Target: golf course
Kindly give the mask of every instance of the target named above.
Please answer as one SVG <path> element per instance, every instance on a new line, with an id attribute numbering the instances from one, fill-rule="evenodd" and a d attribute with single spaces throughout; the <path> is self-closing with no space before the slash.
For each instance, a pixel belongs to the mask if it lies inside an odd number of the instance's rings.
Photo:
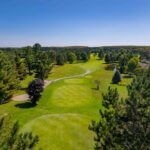
<path id="1" fill-rule="evenodd" d="M 102 93 L 106 93 L 109 86 L 117 89 L 121 97 L 127 97 L 127 91 L 126 86 L 131 82 L 132 78 L 123 78 L 124 75 L 122 75 L 122 81 L 118 84 L 111 84 L 112 77 L 115 71 L 111 70 L 105 70 L 106 65 L 104 60 L 99 60 L 92 55 L 89 61 L 80 63 L 67 64 L 60 66 L 55 65 L 46 80 L 52 81 L 44 90 L 38 104 L 34 107 L 27 101 L 13 101 L 13 100 L 6 104 L 0 105 L 0 115 L 9 115 L 13 122 L 18 121 L 20 126 L 20 132 L 26 132 L 32 131 L 33 134 L 39 136 L 39 141 L 35 148 L 35 149 L 54 150 L 92 150 L 94 146 L 94 134 L 88 128 L 88 127 L 92 120 L 98 119 L 99 113 L 99 109 L 101 109 Z M 27 87 L 29 83 L 33 80 L 34 76 L 27 76 L 20 84 L 22 89 Z M 100 87 L 97 91 L 95 81 L 100 80 Z M 25 91 L 21 90 L 20 91 L 16 91 L 15 95 L 25 94 Z"/>

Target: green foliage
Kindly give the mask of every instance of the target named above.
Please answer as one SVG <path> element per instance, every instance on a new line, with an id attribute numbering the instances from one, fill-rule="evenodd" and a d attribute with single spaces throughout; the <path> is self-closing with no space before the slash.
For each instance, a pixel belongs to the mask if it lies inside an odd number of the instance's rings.
<path id="1" fill-rule="evenodd" d="M 14 123 L 15 124 L 10 123 L 10 118 L 6 117 L 1 117 L 0 120 L 0 149 L 3 150 L 25 150 L 29 149 L 32 150 L 35 146 L 39 140 L 38 136 L 33 136 L 31 132 L 21 133 L 19 133 L 19 126 L 18 122 Z"/>
<path id="2" fill-rule="evenodd" d="M 52 66 L 50 58 L 49 58 L 47 53 L 42 51 L 40 51 L 36 53 L 35 65 L 35 69 L 36 77 L 41 79 L 43 80 L 48 77 L 48 75 L 52 68 Z"/>
<path id="3" fill-rule="evenodd" d="M 127 66 L 127 71 L 131 73 L 134 73 L 135 69 L 137 68 L 138 64 L 139 61 L 137 57 L 134 57 L 130 59 Z"/>
<path id="4" fill-rule="evenodd" d="M 26 76 L 27 72 L 26 73 L 26 68 L 25 63 L 23 59 L 19 57 L 19 55 L 16 51 L 15 54 L 15 59 L 16 69 L 18 76 L 19 80 L 23 80 Z"/>
<path id="5" fill-rule="evenodd" d="M 98 122 L 94 121 L 92 121 L 91 126 L 90 124 L 89 129 L 93 131 L 96 135 L 94 139 L 95 143 L 95 149 L 98 150 L 110 150 L 108 149 L 115 150 L 149 150 L 150 144 L 150 109 L 150 69 L 148 69 L 148 70 L 144 72 L 142 76 L 141 75 L 134 78 L 133 82 L 128 86 L 128 98 L 124 100 L 120 101 L 119 102 L 119 97 L 117 91 L 109 88 L 107 94 L 103 95 L 103 99 L 102 104 L 104 108 L 100 112 L 100 118 Z"/>
<path id="6" fill-rule="evenodd" d="M 88 61 L 89 57 L 88 59 L 88 54 L 86 52 L 82 52 L 81 55 L 81 60 L 86 61 L 84 62 Z"/>
<path id="7" fill-rule="evenodd" d="M 119 59 L 119 63 L 120 69 L 119 67 L 120 73 L 125 73 L 126 71 L 127 66 L 126 68 L 128 61 L 128 56 L 127 55 L 123 53 L 122 55 L 121 53 L 121 57 L 120 55 L 118 59 Z"/>
<path id="8" fill-rule="evenodd" d="M 112 81 L 113 84 L 118 84 L 121 80 L 121 75 L 119 71 L 117 70 L 116 70 L 113 76 Z"/>
<path id="9" fill-rule="evenodd" d="M 118 93 L 116 89 L 111 89 L 109 86 L 108 91 L 108 93 L 104 94 L 103 95 L 103 99 L 102 104 L 104 108 L 104 110 L 100 110 L 100 120 L 98 122 L 92 121 L 91 125 L 89 127 L 90 131 L 91 129 L 95 134 L 94 140 L 95 142 L 95 150 L 106 150 L 113 149 L 115 150 L 117 147 L 114 141 L 116 140 L 114 139 L 113 138 L 113 134 L 116 129 L 116 118 L 117 110 L 114 110 L 113 107 L 116 107 L 119 97 Z"/>
<path id="10" fill-rule="evenodd" d="M 68 62 L 72 64 L 76 59 L 77 59 L 75 54 L 73 52 L 69 52 L 68 54 L 67 52 L 67 58 Z"/>
<path id="11" fill-rule="evenodd" d="M 56 64 L 59 65 L 64 65 L 65 62 L 64 55 L 60 53 L 56 56 Z"/>
<path id="12" fill-rule="evenodd" d="M 123 120 L 122 118 L 121 128 L 123 128 L 123 135 L 122 140 L 123 144 L 126 149 L 145 150 L 149 150 L 150 146 L 150 100 L 150 69 L 148 69 L 148 70 L 144 72 L 142 76 L 141 75 L 134 78 L 133 82 L 128 86 L 128 93 L 129 97 L 126 99 L 125 104 L 125 110 L 123 114 L 122 115 Z"/>
<path id="13" fill-rule="evenodd" d="M 105 61 L 106 63 L 110 63 L 111 62 L 111 58 L 109 54 L 106 54 L 105 57 Z"/>
<path id="14" fill-rule="evenodd" d="M 29 75 L 33 74 L 32 73 L 32 71 L 34 67 L 34 57 L 33 52 L 31 47 L 26 47 L 24 50 L 25 56 L 25 60 L 27 68 Z"/>
<path id="15" fill-rule="evenodd" d="M 100 50 L 98 54 L 99 59 L 103 59 L 104 58 L 104 54 L 103 50 Z"/>
<path id="16" fill-rule="evenodd" d="M 12 96 L 13 93 L 15 89 L 17 89 L 18 85 L 17 72 L 16 74 L 14 62 L 11 60 L 10 59 L 7 55 L 7 54 L 4 53 L 0 51 L 0 103 L 2 103 Z"/>
<path id="17" fill-rule="evenodd" d="M 41 96 L 41 92 L 43 92 L 44 81 L 40 79 L 36 79 L 32 81 L 29 85 L 27 89 L 27 92 L 31 101 L 32 104 L 35 105 L 36 105 L 37 101 L 39 100 Z"/>
<path id="18" fill-rule="evenodd" d="M 33 49 L 35 53 L 41 50 L 42 47 L 41 46 L 39 43 L 35 43 L 33 46 Z"/>

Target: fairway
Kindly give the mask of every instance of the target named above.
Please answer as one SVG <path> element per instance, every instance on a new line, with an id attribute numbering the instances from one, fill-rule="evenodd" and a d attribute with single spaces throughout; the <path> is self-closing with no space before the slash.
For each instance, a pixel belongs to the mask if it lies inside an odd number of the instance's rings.
<path id="1" fill-rule="evenodd" d="M 52 83 L 46 87 L 40 100 L 36 107 L 32 107 L 26 102 L 11 102 L 7 104 L 0 105 L 0 114 L 10 114 L 13 121 L 18 120 L 21 126 L 21 132 L 27 131 L 31 131 L 39 136 L 40 141 L 37 145 L 36 149 L 43 148 L 46 150 L 85 150 L 93 150 L 93 134 L 87 129 L 92 119 L 98 119 L 98 112 L 101 107 L 102 93 L 107 91 L 109 86 L 117 88 L 122 98 L 127 96 L 126 85 L 130 83 L 131 79 L 128 78 L 124 79 L 120 85 L 112 85 L 111 82 L 113 71 L 107 71 L 104 69 L 106 65 L 102 59 L 101 61 L 91 56 L 91 60 L 85 63 L 69 64 L 62 66 L 55 66 L 51 74 L 49 74 L 48 80 L 56 79 L 66 77 L 71 77 L 68 79 L 62 79 Z M 30 81 L 32 77 L 28 78 L 22 82 L 22 86 L 25 86 Z M 100 89 L 96 90 L 95 80 L 100 80 Z M 91 72 L 89 74 L 82 76 L 73 76 L 78 75 L 85 73 L 87 71 Z"/>

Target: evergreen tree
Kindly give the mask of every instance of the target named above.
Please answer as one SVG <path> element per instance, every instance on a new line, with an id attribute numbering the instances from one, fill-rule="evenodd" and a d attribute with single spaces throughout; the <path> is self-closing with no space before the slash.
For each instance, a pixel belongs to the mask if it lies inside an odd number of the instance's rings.
<path id="1" fill-rule="evenodd" d="M 124 100 L 120 101 L 116 90 L 108 89 L 108 93 L 105 95 L 103 95 L 103 102 L 102 100 L 103 109 L 100 110 L 100 118 L 98 122 L 94 121 L 92 121 L 91 126 L 90 124 L 89 129 L 93 131 L 96 135 L 94 139 L 95 141 L 95 149 L 98 150 L 133 150 L 149 150 L 150 144 L 150 109 L 150 67 L 148 70 L 144 72 L 142 76 L 141 75 L 134 78 L 132 82 L 128 87 L 128 98 Z"/>
<path id="2" fill-rule="evenodd" d="M 34 58 L 33 54 L 32 49 L 31 47 L 26 47 L 25 50 L 25 60 L 27 68 L 29 75 L 33 74 L 32 73 L 32 71 L 34 67 Z"/>
<path id="3" fill-rule="evenodd" d="M 86 61 L 84 62 L 88 61 L 88 56 L 86 52 L 82 52 L 81 55 L 81 60 Z"/>
<path id="4" fill-rule="evenodd" d="M 110 55 L 107 53 L 105 56 L 105 61 L 106 63 L 110 63 L 111 61 Z"/>
<path id="5" fill-rule="evenodd" d="M 13 61 L 6 55 L 8 54 L 6 54 L 1 51 L 0 52 L 0 103 L 3 103 L 13 95 L 14 90 L 18 88 L 18 84 L 17 73 L 15 69 L 15 65 Z"/>
<path id="6" fill-rule="evenodd" d="M 113 84 L 118 84 L 121 80 L 121 75 L 119 71 L 117 70 L 116 70 L 113 76 L 112 81 Z"/>
<path id="7" fill-rule="evenodd" d="M 10 123 L 10 118 L 6 117 L 1 117 L 0 120 L 0 149 L 3 150 L 25 150 L 30 149 L 30 150 L 34 149 L 35 146 L 39 140 L 38 136 L 33 136 L 33 134 L 31 132 L 19 133 L 19 126 L 18 122 L 14 123 L 15 124 Z"/>
<path id="8" fill-rule="evenodd" d="M 39 51 L 41 51 L 42 48 L 40 44 L 39 43 L 35 43 L 33 46 L 33 49 L 35 53 Z"/>
<path id="9" fill-rule="evenodd" d="M 49 58 L 47 53 L 45 52 L 40 51 L 42 52 L 37 52 L 36 56 L 37 58 L 36 62 L 35 63 L 35 69 L 36 77 L 42 79 L 43 80 L 48 77 L 48 75 L 52 68 L 52 64 L 50 58 Z"/>
<path id="10" fill-rule="evenodd" d="M 138 150 L 149 150 L 150 146 L 150 69 L 148 69 L 148 70 L 144 72 L 142 76 L 139 76 L 135 77 L 131 84 L 128 87 L 128 97 L 125 101 L 125 110 L 121 118 L 122 118 L 120 127 L 123 132 L 122 133 L 121 139 L 122 145 L 126 148 L 124 149 L 128 149 L 133 150 L 131 149 Z"/>
<path id="11" fill-rule="evenodd" d="M 59 65 L 64 65 L 65 61 L 63 54 L 59 53 L 56 58 L 56 64 Z"/>
<path id="12" fill-rule="evenodd" d="M 104 58 L 104 54 L 103 50 L 100 50 L 98 54 L 99 59 L 103 59 Z"/>
<path id="13" fill-rule="evenodd" d="M 94 140 L 95 142 L 95 150 L 109 150 L 111 149 L 116 150 L 118 146 L 115 142 L 115 137 L 114 139 L 113 134 L 116 130 L 116 118 L 117 110 L 113 109 L 114 107 L 116 108 L 118 101 L 119 97 L 118 93 L 116 89 L 111 89 L 109 86 L 108 91 L 108 93 L 104 94 L 103 95 L 103 99 L 102 104 L 104 108 L 104 109 L 99 111 L 100 119 L 98 122 L 94 121 L 92 121 L 91 126 L 90 124 L 89 129 L 93 131 L 95 134 Z"/>
<path id="14" fill-rule="evenodd" d="M 23 80 L 26 76 L 27 72 L 26 73 L 26 68 L 24 60 L 20 58 L 17 52 L 15 52 L 15 59 L 16 69 L 18 76 L 19 80 Z"/>

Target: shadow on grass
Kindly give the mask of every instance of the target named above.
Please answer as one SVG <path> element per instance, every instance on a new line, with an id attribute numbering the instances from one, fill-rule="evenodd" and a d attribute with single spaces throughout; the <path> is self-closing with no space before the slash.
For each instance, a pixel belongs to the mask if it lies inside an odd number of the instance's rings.
<path id="1" fill-rule="evenodd" d="M 123 78 L 133 78 L 133 76 L 131 75 L 124 75 Z"/>
<path id="2" fill-rule="evenodd" d="M 96 91 L 100 90 L 96 88 L 91 88 L 92 90 Z"/>
<path id="3" fill-rule="evenodd" d="M 36 105 L 37 104 L 33 104 L 29 102 L 23 102 L 25 103 L 20 103 L 15 105 L 15 107 L 22 108 L 26 109 L 35 107 Z"/>

